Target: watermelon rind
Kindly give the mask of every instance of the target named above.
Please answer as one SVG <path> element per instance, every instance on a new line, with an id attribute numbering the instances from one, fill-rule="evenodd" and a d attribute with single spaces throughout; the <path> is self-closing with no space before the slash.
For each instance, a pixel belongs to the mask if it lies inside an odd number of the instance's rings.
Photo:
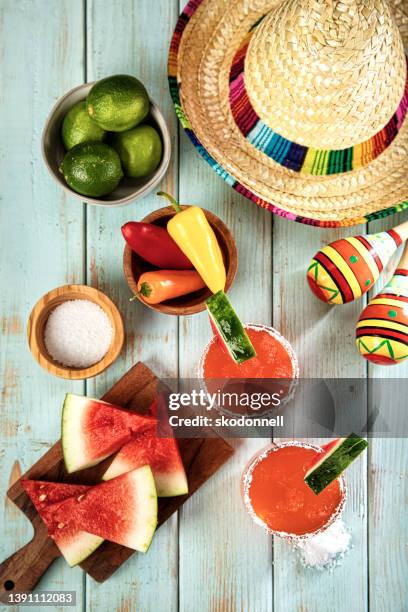
<path id="1" fill-rule="evenodd" d="M 181 458 L 178 450 L 177 443 L 174 439 L 175 450 L 177 453 L 177 457 L 173 456 L 171 458 L 172 464 L 177 458 L 178 460 L 172 471 L 161 471 L 155 468 L 153 464 L 150 466 L 152 470 L 158 497 L 171 497 L 188 494 L 188 483 L 187 478 Z M 131 440 L 118 452 L 102 478 L 105 482 L 139 467 L 135 462 L 132 450 L 136 444 L 140 453 L 140 445 L 144 444 L 146 440 L 142 438 Z M 154 452 L 155 446 L 149 443 L 149 452 Z M 160 444 L 160 437 L 157 442 Z"/>
<path id="2" fill-rule="evenodd" d="M 340 438 L 331 446 L 327 452 L 321 453 L 307 472 L 304 478 L 305 482 L 316 495 L 320 494 L 328 485 L 341 475 L 344 471 L 368 445 L 366 440 L 354 434 L 350 434 L 347 438 Z"/>
<path id="3" fill-rule="evenodd" d="M 152 469 L 153 474 L 158 497 L 173 497 L 186 494 L 188 493 L 188 483 L 184 468 L 181 463 L 181 467 L 176 471 L 172 473 L 162 472 Z M 102 477 L 105 482 L 130 471 L 136 467 L 132 463 L 122 456 L 120 452 L 115 458 Z M 132 441 L 122 449 L 126 453 L 126 446 L 131 447 Z"/>
<path id="4" fill-rule="evenodd" d="M 157 496 L 153 475 L 149 466 L 143 466 L 110 481 L 102 483 L 91 488 L 89 492 L 75 500 L 70 499 L 61 504 L 53 517 L 57 523 L 70 525 L 104 539 L 133 549 L 142 552 L 146 552 L 150 546 L 157 524 L 157 515 L 158 511 Z"/>
<path id="5" fill-rule="evenodd" d="M 93 462 L 87 462 L 87 455 L 82 428 L 82 421 L 85 407 L 88 398 L 68 393 L 65 398 L 62 411 L 61 432 L 61 438 L 64 461 L 67 472 L 71 473 L 82 469 L 82 465 L 86 463 L 88 468 L 102 461 L 99 458 Z"/>
<path id="6" fill-rule="evenodd" d="M 186 475 L 184 469 L 172 474 L 156 472 L 154 472 L 154 478 L 158 497 L 171 497 L 188 494 L 188 484 Z"/>
<path id="7" fill-rule="evenodd" d="M 109 466 L 106 471 L 102 476 L 102 481 L 108 481 L 129 471 L 133 468 L 129 465 L 127 461 L 126 461 L 120 457 L 120 451 L 113 460 Z"/>
<path id="8" fill-rule="evenodd" d="M 75 530 L 75 534 L 66 535 L 66 530 L 70 528 L 68 524 L 65 529 L 50 531 L 51 527 L 55 526 L 52 519 L 53 509 L 59 508 L 64 501 L 83 493 L 90 488 L 88 486 L 27 480 L 23 480 L 21 483 L 26 492 L 29 496 L 41 518 L 47 527 L 50 536 L 54 541 L 68 565 L 72 567 L 82 562 L 97 549 L 104 540 L 100 537 L 81 530 Z M 50 495 L 50 493 L 54 501 L 50 504 L 46 502 Z M 58 491 L 59 495 L 53 495 L 53 491 Z"/>
<path id="9" fill-rule="evenodd" d="M 206 300 L 206 304 L 209 316 L 213 326 L 216 330 L 220 340 L 231 357 L 237 364 L 241 364 L 250 359 L 256 356 L 256 352 L 239 318 L 227 297 L 223 291 L 219 291 Z"/>
<path id="10" fill-rule="evenodd" d="M 73 567 L 81 563 L 91 555 L 102 543 L 105 540 L 99 536 L 94 535 L 84 531 L 78 531 L 77 533 L 70 543 L 59 543 L 57 538 L 53 538 L 61 553 L 70 567 Z"/>
<path id="11" fill-rule="evenodd" d="M 157 493 L 153 474 L 149 466 L 145 466 L 134 470 L 130 473 L 135 486 L 135 494 L 137 498 L 138 506 L 138 513 L 137 511 L 139 525 L 136 525 L 134 530 L 126 545 L 141 552 L 147 552 L 153 538 L 157 525 L 158 508 Z"/>
<path id="12" fill-rule="evenodd" d="M 149 428 L 155 421 L 150 417 L 129 412 L 122 408 L 103 401 L 68 393 L 65 398 L 62 412 L 61 435 L 64 460 L 67 471 L 71 473 L 97 465 L 122 447 L 138 429 Z M 101 439 L 107 442 L 97 454 L 89 445 L 89 436 L 91 432 L 87 430 L 87 418 L 90 411 L 97 415 L 101 407 L 106 407 L 112 416 L 113 424 L 109 426 L 105 424 L 95 429 Z M 106 430 L 106 439 L 105 436 L 103 426 Z"/>

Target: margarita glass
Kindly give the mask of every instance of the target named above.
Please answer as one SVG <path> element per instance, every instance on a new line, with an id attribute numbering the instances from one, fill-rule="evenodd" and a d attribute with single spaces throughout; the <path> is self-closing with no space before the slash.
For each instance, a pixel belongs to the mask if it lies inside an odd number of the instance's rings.
<path id="1" fill-rule="evenodd" d="M 200 361 L 199 370 L 199 377 L 204 379 L 219 378 L 238 378 L 242 379 L 259 378 L 293 379 L 299 377 L 299 370 L 297 357 L 290 343 L 275 329 L 266 325 L 252 324 L 245 324 L 245 328 L 257 354 L 256 356 L 241 364 L 236 364 L 231 358 L 227 359 L 227 355 L 215 335 L 206 346 Z"/>
<path id="2" fill-rule="evenodd" d="M 241 492 L 246 510 L 256 524 L 262 527 L 270 534 L 295 541 L 308 538 L 324 531 L 340 516 L 346 502 L 346 486 L 344 478 L 340 477 L 327 486 L 319 495 L 315 494 L 303 480 L 307 470 L 316 453 L 323 452 L 320 447 L 298 441 L 291 441 L 278 444 L 274 444 L 258 452 L 249 462 L 245 468 L 241 482 Z"/>
<path id="3" fill-rule="evenodd" d="M 258 355 L 241 364 L 234 363 L 215 335 L 210 341 L 205 348 L 201 357 L 198 370 L 198 376 L 205 390 L 212 393 L 218 391 L 220 387 L 225 391 L 252 392 L 259 391 L 279 392 L 280 398 L 280 407 L 292 397 L 295 387 L 295 382 L 299 375 L 298 361 L 294 350 L 288 341 L 277 331 L 272 327 L 256 324 L 245 324 L 245 329 Z M 235 415 L 242 412 L 241 408 L 229 406 L 230 411 L 224 406 L 216 405 L 217 409 L 222 413 Z M 265 414 L 264 409 L 257 410 L 257 415 Z M 247 414 L 253 414 L 253 410 L 243 412 Z M 240 381 L 235 385 L 234 380 Z M 259 379 L 259 385 L 255 380 Z"/>

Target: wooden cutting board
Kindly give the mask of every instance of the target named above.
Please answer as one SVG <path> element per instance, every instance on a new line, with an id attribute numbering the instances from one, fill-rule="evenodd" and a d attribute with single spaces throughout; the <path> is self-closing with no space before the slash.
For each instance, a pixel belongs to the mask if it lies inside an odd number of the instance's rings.
<path id="1" fill-rule="evenodd" d="M 26 478 L 60 482 L 69 482 L 81 484 L 97 484 L 112 458 L 106 460 L 98 466 L 69 475 L 65 470 L 60 440 L 10 488 L 7 495 L 16 504 L 32 523 L 35 535 L 31 541 L 0 565 L 0 601 L 6 601 L 7 593 L 13 592 L 32 591 L 53 560 L 61 554 L 52 539 L 48 537 L 47 529 L 23 488 L 20 481 Z M 188 479 L 189 491 L 187 495 L 170 498 L 159 498 L 158 508 L 158 522 L 160 527 L 208 478 L 212 476 L 233 453 L 233 448 L 221 437 L 205 438 L 179 439 L 179 448 Z M 149 368 L 140 362 L 130 369 L 101 399 L 140 413 L 146 412 L 156 396 L 158 380 Z M 111 576 L 135 551 L 134 550 L 106 541 L 80 565 L 95 581 L 102 582 Z"/>

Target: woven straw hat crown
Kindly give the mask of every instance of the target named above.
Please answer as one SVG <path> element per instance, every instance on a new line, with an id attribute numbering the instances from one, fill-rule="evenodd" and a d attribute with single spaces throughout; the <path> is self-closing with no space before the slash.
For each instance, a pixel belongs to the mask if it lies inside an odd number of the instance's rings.
<path id="1" fill-rule="evenodd" d="M 342 149 L 356 145 L 377 134 L 393 116 L 403 96 L 406 78 L 406 62 L 401 36 L 386 0 L 286 0 L 263 19 L 251 39 L 245 62 L 245 84 L 250 101 L 260 118 L 278 134 L 301 145 L 319 149 Z"/>

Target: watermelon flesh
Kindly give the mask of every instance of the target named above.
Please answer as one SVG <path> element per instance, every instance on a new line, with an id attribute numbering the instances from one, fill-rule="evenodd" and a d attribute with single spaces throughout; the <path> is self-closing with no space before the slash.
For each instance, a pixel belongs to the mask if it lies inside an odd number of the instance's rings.
<path id="1" fill-rule="evenodd" d="M 351 434 L 347 437 L 334 440 L 322 447 L 323 452 L 317 453 L 315 458 L 312 462 L 304 478 L 305 482 L 312 490 L 317 495 L 323 491 L 328 485 L 341 475 L 346 468 L 355 460 L 357 456 L 367 448 L 368 444 L 366 440 L 354 434 Z"/>
<path id="2" fill-rule="evenodd" d="M 76 497 L 72 497 L 54 507 L 52 517 L 55 525 L 59 526 L 70 525 L 74 528 L 81 529 L 107 540 L 145 553 L 149 547 L 157 525 L 157 495 L 152 472 L 149 466 L 145 465 L 110 481 L 92 487 L 83 494 Z"/>
<path id="3" fill-rule="evenodd" d="M 70 521 L 66 521 L 62 527 L 55 520 L 54 516 L 56 509 L 62 505 L 66 500 L 84 495 L 91 487 L 84 485 L 76 485 L 29 480 L 22 480 L 21 484 L 29 496 L 37 511 L 47 527 L 50 536 L 55 542 L 64 558 L 71 567 L 80 563 L 96 550 L 103 541 L 101 537 L 88 533 Z"/>
<path id="4" fill-rule="evenodd" d="M 227 297 L 223 291 L 220 291 L 206 299 L 206 305 L 212 328 L 225 352 L 238 364 L 240 364 L 256 356 L 256 352 L 244 327 Z"/>
<path id="5" fill-rule="evenodd" d="M 155 482 L 158 497 L 171 497 L 188 493 L 188 483 L 176 440 L 173 436 L 170 426 L 168 426 L 169 437 L 157 437 L 156 424 L 149 429 L 131 439 L 118 453 L 103 476 L 103 480 L 109 480 L 140 466 L 148 464 L 152 470 Z M 150 412 L 153 416 L 157 416 L 158 405 L 156 401 L 150 408 Z"/>
<path id="6" fill-rule="evenodd" d="M 188 486 L 184 468 L 180 456 L 176 440 L 172 438 L 157 438 L 154 431 L 151 433 L 145 432 L 134 438 L 120 450 L 103 476 L 103 480 L 107 481 L 142 465 L 148 464 L 152 469 L 158 497 L 171 497 L 188 493 Z"/>
<path id="7" fill-rule="evenodd" d="M 88 491 L 91 487 L 88 485 L 82 485 L 63 483 L 56 483 L 44 481 L 32 480 L 22 480 L 22 486 L 30 497 L 37 510 L 44 510 L 51 505 L 62 502 L 71 497 L 78 496 Z"/>
<path id="8" fill-rule="evenodd" d="M 70 473 L 96 465 L 115 452 L 128 442 L 132 436 L 141 432 L 150 427 L 154 423 L 154 419 L 131 412 L 105 402 L 72 394 L 66 394 L 62 415 L 62 445 L 65 465 L 68 473 Z"/>

